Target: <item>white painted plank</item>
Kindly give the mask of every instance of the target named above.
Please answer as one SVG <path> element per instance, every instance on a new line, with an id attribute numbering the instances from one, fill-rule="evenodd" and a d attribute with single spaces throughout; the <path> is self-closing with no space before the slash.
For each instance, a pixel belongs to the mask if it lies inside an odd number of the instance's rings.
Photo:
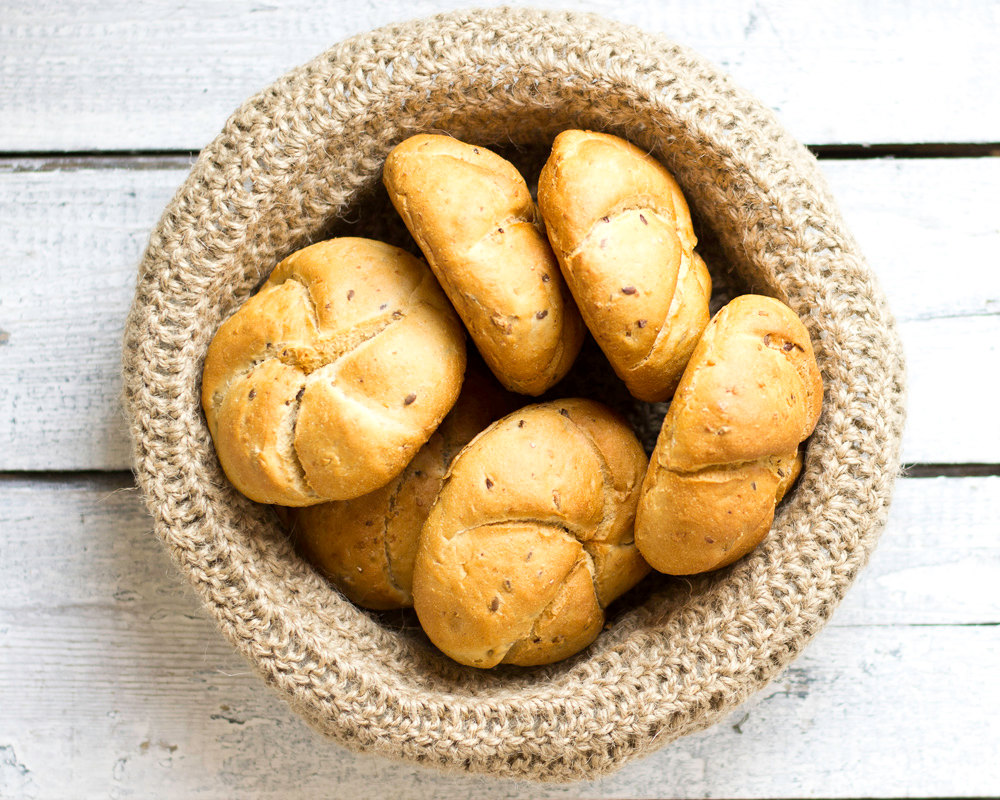
<path id="1" fill-rule="evenodd" d="M 282 74 L 348 36 L 392 22 L 468 6 L 467 0 L 413 0 L 407 4 L 311 0 L 266 5 L 249 0 L 184 3 L 172 0 L 139 3 L 6 0 L 0 15 L 0 100 L 0 151 L 200 148 L 213 138 L 234 107 Z M 552 0 L 546 6 L 593 11 L 685 43 L 731 72 L 738 82 L 772 106 L 795 137 L 810 143 L 935 142 L 996 141 L 1000 123 L 1000 105 L 987 101 L 1000 95 L 1000 11 L 995 3 L 891 0 L 875 4 L 857 0 L 821 5 L 762 0 L 648 3 L 644 0 Z M 514 5 L 537 5 L 529 0 L 515 0 Z"/>
<path id="2" fill-rule="evenodd" d="M 1000 418 L 996 411 L 1000 387 L 1000 314 L 996 310 L 988 315 L 947 317 L 905 321 L 899 327 L 907 362 L 907 417 L 902 446 L 903 463 L 997 463 L 1000 459 Z"/>
<path id="3" fill-rule="evenodd" d="M 0 234 L 6 246 L 0 254 L 0 402 L 0 469 L 121 469 L 128 465 L 128 447 L 117 403 L 120 332 L 131 297 L 135 268 L 148 232 L 183 176 L 187 160 L 124 161 L 134 169 L 62 168 L 75 162 L 26 160 L 0 163 Z M 849 223 L 884 286 L 899 320 L 909 362 L 910 414 L 904 444 L 905 461 L 939 463 L 995 462 L 1000 455 L 1000 426 L 992 409 L 1000 388 L 1000 372 L 983 366 L 998 363 L 996 349 L 1000 339 L 1000 275 L 995 254 L 1000 252 L 1000 204 L 995 189 L 1000 182 L 1000 159 L 824 161 Z"/>
<path id="4" fill-rule="evenodd" d="M 85 170 L 26 172 L 7 171 L 0 174 L 0 237 L 4 242 L 0 265 L 0 469 L 122 469 L 130 463 L 130 448 L 118 401 L 121 333 L 134 290 L 136 266 L 154 223 L 186 173 L 179 163 L 173 169 Z"/>
<path id="5" fill-rule="evenodd" d="M 820 164 L 851 231 L 891 301 L 893 312 L 899 322 L 909 323 L 935 318 L 1000 314 L 1000 200 L 995 189 L 1000 183 L 1000 157 L 941 159 L 879 159 L 867 161 L 820 160 Z"/>
<path id="6" fill-rule="evenodd" d="M 995 539 L 1000 478 L 908 479 L 901 481 L 884 541 L 835 618 L 790 669 L 758 696 L 711 730 L 686 738 L 602 781 L 561 788 L 449 776 L 344 751 L 313 734 L 230 651 L 152 537 L 137 497 L 112 476 L 45 482 L 7 479 L 0 482 L 0 558 L 5 574 L 0 599 L 0 795 L 16 797 L 288 797 L 327 797 L 334 786 L 339 796 L 412 798 L 729 797 L 991 796 L 1000 793 L 995 676 L 1000 660 L 1000 599 L 972 583 L 995 588 L 1000 571 L 1000 543 Z M 951 572 L 953 558 L 974 558 L 989 571 L 969 572 L 965 588 Z"/>
<path id="7" fill-rule="evenodd" d="M 567 786 L 535 786 L 523 782 L 445 775 L 371 756 L 352 754 L 319 738 L 234 657 L 223 652 L 206 620 L 189 620 L 185 629 L 159 608 L 126 624 L 95 626 L 82 614 L 73 618 L 76 635 L 65 633 L 63 617 L 45 624 L 27 617 L 32 633 L 9 627 L 3 637 L 13 649 L 0 694 L 6 706 L 0 729 L 0 782 L 7 797 L 55 798 L 140 797 L 148 798 L 241 797 L 276 800 L 338 796 L 458 800 L 469 798 L 579 798 L 990 797 L 1000 792 L 995 695 L 984 696 L 983 687 L 993 687 L 1000 656 L 1000 633 L 996 627 L 945 628 L 833 629 L 826 631 L 780 679 L 713 729 L 682 739 L 606 779 Z M 117 658 L 87 659 L 97 636 Z M 77 652 L 77 636 L 86 637 L 85 653 Z M 33 647 L 34 655 L 13 647 Z"/>
<path id="8" fill-rule="evenodd" d="M 160 546 L 148 532 L 149 521 L 142 509 L 138 491 L 117 475 L 52 480 L 0 479 L 0 525 L 4 532 L 0 547 L 0 560 L 5 573 L 0 605 L 8 611 L 30 611 L 44 616 L 56 609 L 103 609 L 110 613 L 127 612 L 144 604 L 169 604 L 183 582 L 160 556 Z M 975 478 L 905 478 L 898 481 L 888 524 L 872 562 L 830 624 L 836 626 L 947 625 L 1000 623 L 1000 594 L 994 590 L 1000 579 L 1000 477 Z"/>
<path id="9" fill-rule="evenodd" d="M 1000 593 L 995 592 L 1000 572 L 1000 477 L 960 478 L 900 478 L 896 484 L 889 519 L 872 559 L 835 614 L 830 626 L 966 625 L 1000 623 Z"/>

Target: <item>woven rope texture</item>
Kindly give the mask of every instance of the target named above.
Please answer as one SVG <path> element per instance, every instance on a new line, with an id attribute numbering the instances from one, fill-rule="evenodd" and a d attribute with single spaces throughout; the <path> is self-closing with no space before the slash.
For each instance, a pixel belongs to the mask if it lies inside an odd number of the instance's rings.
<path id="1" fill-rule="evenodd" d="M 124 338 L 124 399 L 134 442 L 136 476 L 161 538 L 230 641 L 311 725 L 349 748 L 453 770 L 560 781 L 597 777 L 672 740 L 710 725 L 772 679 L 824 624 L 871 553 L 887 514 L 903 425 L 903 361 L 895 326 L 881 292 L 845 227 L 812 156 L 785 133 L 768 110 L 701 57 L 667 40 L 590 15 L 500 9 L 451 13 L 356 36 L 286 75 L 237 110 L 197 162 L 150 236 Z M 271 512 L 236 493 L 221 472 L 199 403 L 200 376 L 207 345 L 218 327 L 289 252 L 359 221 L 375 236 L 382 225 L 381 167 L 390 147 L 416 131 L 443 131 L 486 146 L 543 151 L 558 131 L 571 126 L 610 131 L 648 149 L 676 174 L 700 222 L 744 287 L 783 298 L 802 317 L 812 337 L 826 388 L 824 413 L 809 444 L 802 476 L 762 547 L 728 569 L 684 581 L 659 579 L 623 604 L 595 645 L 569 660 L 546 668 L 475 671 L 440 656 L 413 627 L 393 625 L 348 603 L 294 553 Z"/>

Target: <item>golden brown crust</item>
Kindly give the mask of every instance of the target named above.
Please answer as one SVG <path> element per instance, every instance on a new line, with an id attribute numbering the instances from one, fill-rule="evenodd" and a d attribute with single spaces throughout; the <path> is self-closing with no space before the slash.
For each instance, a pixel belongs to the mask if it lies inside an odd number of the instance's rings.
<path id="1" fill-rule="evenodd" d="M 823 386 L 807 330 L 793 311 L 776 299 L 746 294 L 733 300 L 713 318 L 691 357 L 666 416 L 642 487 L 635 532 L 637 545 L 654 569 L 671 574 L 691 574 L 721 567 L 737 560 L 759 544 L 770 528 L 776 507 L 797 476 L 802 462 L 797 447 L 812 432 L 821 412 Z"/>
<path id="2" fill-rule="evenodd" d="M 275 268 L 266 284 L 220 327 L 209 347 L 203 371 L 202 403 L 222 467 L 234 485 L 254 501 L 293 506 L 308 505 L 331 499 L 357 497 L 385 484 L 401 471 L 435 429 L 457 398 L 465 366 L 464 336 L 460 324 L 425 264 L 401 250 L 372 240 L 343 238 L 318 243 L 290 255 Z"/>
<path id="3" fill-rule="evenodd" d="M 469 145 L 447 136 L 422 134 L 406 139 L 389 154 L 382 176 L 391 199 L 461 317 L 491 370 L 508 389 L 525 394 L 539 395 L 565 375 L 579 351 L 583 337 L 583 323 L 558 268 L 524 179 L 510 163 L 486 148 Z"/>
<path id="4" fill-rule="evenodd" d="M 487 668 L 502 662 L 523 665 L 550 663 L 578 651 L 595 639 L 604 621 L 604 606 L 639 581 L 649 570 L 632 542 L 632 524 L 646 457 L 636 437 L 620 417 L 594 401 L 572 399 L 530 406 L 505 417 L 475 438 L 456 458 L 422 531 L 414 572 L 414 605 L 427 636 L 444 652 L 463 664 Z"/>
<path id="5" fill-rule="evenodd" d="M 633 395 L 645 401 L 663 401 L 671 396 L 694 346 L 707 323 L 711 280 L 703 261 L 693 251 L 696 241 L 684 195 L 670 173 L 652 157 L 617 136 L 570 129 L 559 134 L 539 178 L 538 200 L 553 249 L 586 324 L 618 374 Z"/>
<path id="6" fill-rule="evenodd" d="M 502 390 L 490 376 L 470 368 L 458 400 L 441 425 L 402 472 L 386 485 L 362 497 L 289 510 L 292 535 L 298 550 L 351 600 L 361 606 L 377 610 L 412 606 L 412 574 L 419 533 L 442 484 L 448 466 L 462 448 L 493 421 L 514 407 L 513 397 Z"/>

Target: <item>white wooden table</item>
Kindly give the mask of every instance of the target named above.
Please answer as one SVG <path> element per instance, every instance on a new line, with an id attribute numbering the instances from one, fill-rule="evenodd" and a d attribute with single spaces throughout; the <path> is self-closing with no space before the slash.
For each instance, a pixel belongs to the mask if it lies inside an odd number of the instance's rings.
<path id="1" fill-rule="evenodd" d="M 908 355 L 910 396 L 904 455 L 910 474 L 899 481 L 888 529 L 874 558 L 826 629 L 784 675 L 719 726 L 669 746 L 602 781 L 565 788 L 448 776 L 347 752 L 313 734 L 230 650 L 154 539 L 131 477 L 118 393 L 119 340 L 139 255 L 151 227 L 195 156 L 241 99 L 343 37 L 391 21 L 461 5 L 443 0 L 392 4 L 302 0 L 273 6 L 258 2 L 37 2 L 0 0 L 0 797 L 9 798 L 166 797 L 602 797 L 989 796 L 1000 792 L 1000 352 L 1000 3 L 927 0 L 796 4 L 767 0 L 648 3 L 643 0 L 606 0 L 576 4 L 684 41 L 724 67 L 777 111 L 794 136 L 815 147 L 847 218 L 893 304 Z"/>

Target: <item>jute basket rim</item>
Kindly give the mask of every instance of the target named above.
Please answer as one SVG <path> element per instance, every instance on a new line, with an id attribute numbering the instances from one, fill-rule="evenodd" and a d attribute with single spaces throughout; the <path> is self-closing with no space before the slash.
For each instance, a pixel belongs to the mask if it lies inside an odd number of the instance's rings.
<path id="1" fill-rule="evenodd" d="M 229 640 L 311 726 L 350 748 L 456 771 L 562 781 L 597 777 L 674 739 L 709 726 L 777 675 L 822 627 L 871 553 L 884 524 L 898 463 L 904 413 L 903 352 L 885 299 L 842 220 L 813 156 L 782 129 L 771 112 L 700 56 L 659 36 L 588 14 L 505 8 L 449 13 L 354 36 L 279 79 L 240 107 L 202 154 L 151 234 L 123 341 L 124 402 L 134 443 L 135 473 L 160 537 Z M 233 491 L 218 466 L 198 400 L 204 351 L 219 324 L 250 294 L 282 256 L 333 231 L 378 192 L 382 161 L 391 146 L 412 133 L 436 129 L 489 146 L 544 145 L 569 126 L 608 130 L 649 149 L 675 172 L 699 218 L 717 237 L 727 261 L 749 288 L 781 298 L 799 313 L 811 333 L 826 386 L 823 417 L 809 443 L 802 476 L 762 547 L 725 571 L 659 586 L 636 607 L 622 611 L 594 645 L 573 659 L 545 668 L 483 672 L 460 667 L 438 654 L 413 631 L 393 629 L 347 602 L 294 553 L 271 513 Z"/>

